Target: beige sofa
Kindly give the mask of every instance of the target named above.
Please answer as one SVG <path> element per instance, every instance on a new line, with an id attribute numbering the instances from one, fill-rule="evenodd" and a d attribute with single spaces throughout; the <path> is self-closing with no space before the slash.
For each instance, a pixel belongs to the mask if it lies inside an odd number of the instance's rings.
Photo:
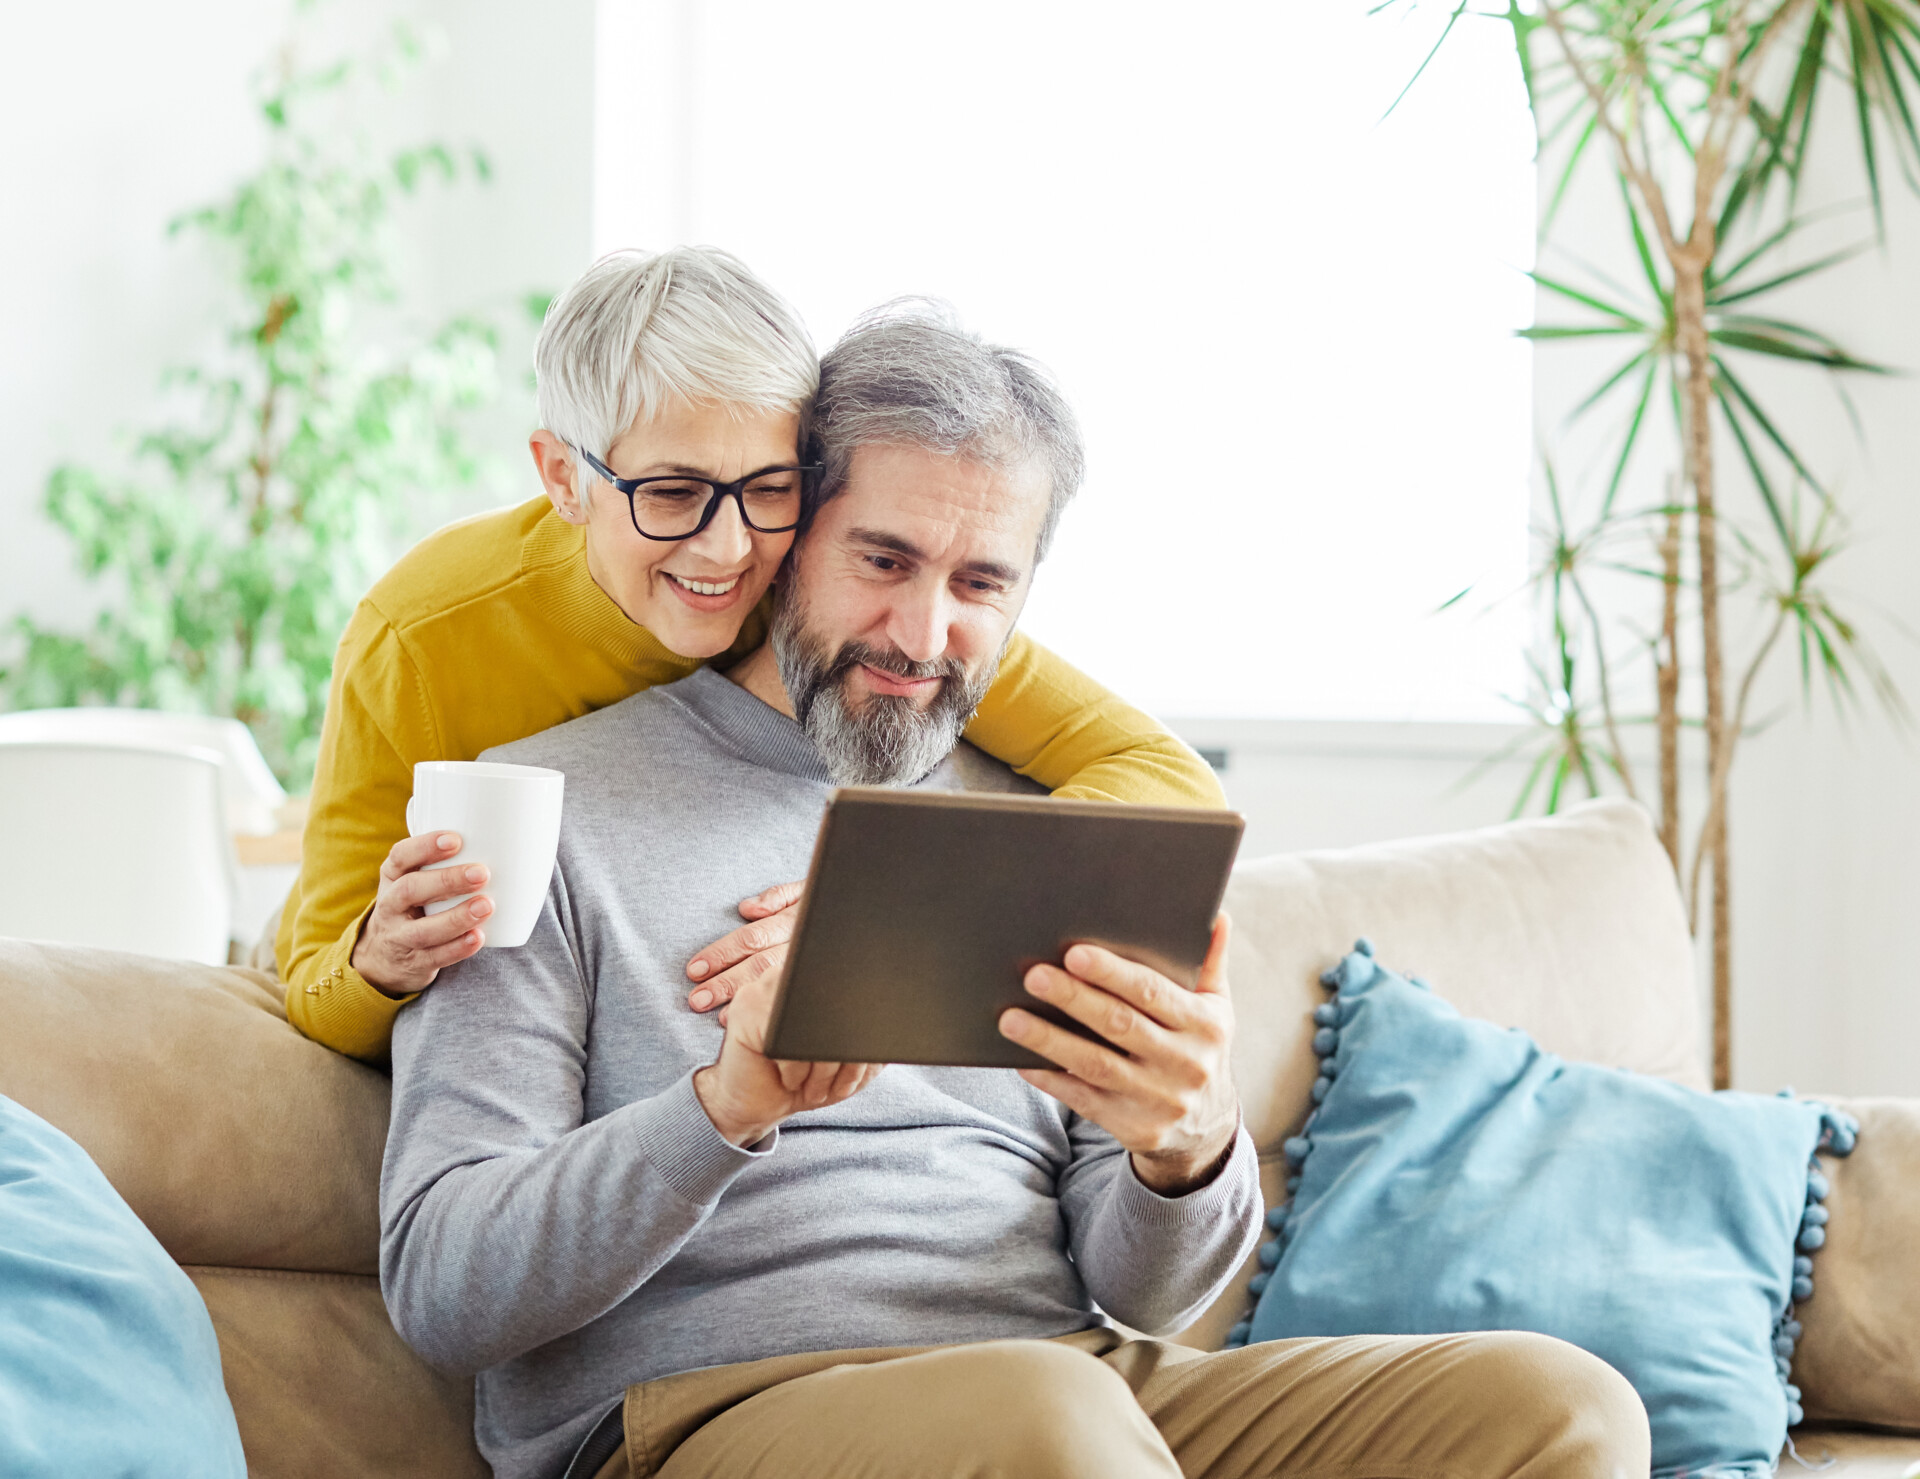
<path id="1" fill-rule="evenodd" d="M 191 966 L 105 952 L 0 940 L 0 1089 L 78 1139 L 201 1290 L 219 1334 L 227 1383 L 254 1476 L 479 1476 L 487 1471 L 472 1445 L 470 1384 L 428 1370 L 391 1331 L 376 1284 L 377 1186 L 388 1090 L 381 1074 L 308 1043 L 285 1024 L 277 981 L 256 970 Z M 1524 1028 L 1557 1052 L 1700 1085 L 1702 1052 L 1691 953 L 1669 871 L 1641 812 L 1622 803 L 1598 803 L 1559 819 L 1347 852 L 1251 860 L 1238 867 L 1228 902 L 1236 924 L 1231 978 L 1240 1020 L 1237 1070 L 1249 1124 L 1266 1159 L 1269 1197 L 1277 1190 L 1280 1142 L 1304 1116 L 1313 1068 L 1308 1011 L 1321 997 L 1315 977 L 1362 933 L 1375 939 L 1382 960 L 1422 975 L 1469 1014 Z M 1796 1372 L 1811 1418 L 1796 1440 L 1810 1462 L 1832 1453 L 1841 1479 L 1894 1479 L 1920 1460 L 1920 1101 L 1845 1101 L 1865 1122 L 1855 1157 L 1832 1163 L 1831 1240 L 1820 1255 Z M 1211 1347 L 1245 1310 L 1248 1269 L 1184 1340 Z"/>

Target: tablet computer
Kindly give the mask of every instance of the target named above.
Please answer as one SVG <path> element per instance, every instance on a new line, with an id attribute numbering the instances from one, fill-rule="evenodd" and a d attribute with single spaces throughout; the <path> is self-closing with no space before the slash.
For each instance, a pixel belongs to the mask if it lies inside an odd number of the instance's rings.
<path id="1" fill-rule="evenodd" d="M 1197 979 L 1245 822 L 1238 814 L 1220 811 L 900 789 L 842 788 L 832 794 L 819 832 L 783 976 L 772 1008 L 768 1055 L 795 1060 L 999 1067 L 1047 1067 L 1045 1060 L 999 1035 L 1001 1011 L 1016 1004 L 1090 1037 L 1091 1033 L 1024 991 L 1024 972 L 1038 962 L 1060 963 L 1071 943 L 1094 942 L 1149 965 L 1191 989 Z"/>

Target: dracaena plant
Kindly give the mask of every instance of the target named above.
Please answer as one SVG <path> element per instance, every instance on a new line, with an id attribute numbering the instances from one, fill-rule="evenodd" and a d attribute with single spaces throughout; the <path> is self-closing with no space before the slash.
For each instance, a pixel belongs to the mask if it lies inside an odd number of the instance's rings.
<path id="1" fill-rule="evenodd" d="M 1540 288 L 1568 317 L 1526 331 L 1537 342 L 1617 343 L 1621 350 L 1572 416 L 1611 415 L 1605 459 L 1588 480 L 1594 507 L 1577 512 L 1549 466 L 1547 509 L 1532 583 L 1548 615 L 1550 661 L 1534 663 L 1537 692 L 1526 704 L 1540 737 L 1517 810 L 1611 783 L 1640 795 L 1622 726 L 1649 722 L 1657 734 L 1656 820 L 1698 929 L 1703 911 L 1711 945 L 1715 1084 L 1731 1081 L 1731 982 L 1728 787 L 1758 676 L 1776 656 L 1797 651 L 1803 690 L 1825 684 L 1841 705 L 1870 693 L 1904 721 L 1903 704 L 1854 619 L 1843 613 L 1826 581 L 1845 526 L 1833 490 L 1798 449 L 1790 417 L 1764 402 L 1751 368 L 1766 361 L 1844 379 L 1887 373 L 1818 329 L 1771 312 L 1767 300 L 1796 281 L 1841 269 L 1860 247 L 1793 260 L 1810 219 L 1799 203 L 1818 102 L 1841 106 L 1868 189 L 1873 232 L 1881 234 L 1888 175 L 1920 188 L 1920 0 L 1510 0 L 1500 9 L 1452 5 L 1439 44 L 1463 20 L 1509 27 L 1543 150 L 1560 162 L 1542 219 Z M 1621 255 L 1638 265 L 1624 286 L 1557 246 L 1553 224 L 1572 179 L 1603 170 L 1616 186 Z M 1697 730 L 1704 740 L 1705 804 L 1690 836 L 1681 826 L 1682 733 Z M 1622 664 L 1651 660 L 1651 714 L 1621 712 Z M 1729 641 L 1729 607 L 1750 601 L 1760 607 L 1751 646 Z M 1737 454 L 1730 467 L 1716 455 L 1717 431 Z M 1623 497 L 1629 485 L 1662 489 L 1653 499 Z M 1672 441 L 1650 434 L 1667 419 Z"/>
<path id="2" fill-rule="evenodd" d="M 214 355 L 166 374 L 166 420 L 132 437 L 132 455 L 116 470 L 65 464 L 49 475 L 43 509 L 72 540 L 85 575 L 110 581 L 111 601 L 89 631 L 60 632 L 19 614 L 0 643 L 0 708 L 108 703 L 232 715 L 248 722 L 273 768 L 296 790 L 310 778 L 335 645 L 355 602 L 405 539 L 482 472 L 466 419 L 498 391 L 493 325 L 477 316 L 460 316 L 426 333 L 406 331 L 390 268 L 397 201 L 427 185 L 486 180 L 486 158 L 433 143 L 377 159 L 343 127 L 379 83 L 420 60 L 420 42 L 403 28 L 375 56 L 302 73 L 284 59 L 267 75 L 258 115 L 266 136 L 265 164 L 221 202 L 183 214 L 169 229 L 199 244 L 222 264 L 228 330 Z"/>

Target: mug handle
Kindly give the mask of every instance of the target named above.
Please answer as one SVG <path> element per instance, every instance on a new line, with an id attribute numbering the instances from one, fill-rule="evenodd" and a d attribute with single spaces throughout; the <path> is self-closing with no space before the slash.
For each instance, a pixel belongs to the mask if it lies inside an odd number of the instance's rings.
<path id="1" fill-rule="evenodd" d="M 406 804 L 405 813 L 405 819 L 409 836 L 417 835 L 418 830 L 414 822 L 416 797 L 410 797 Z"/>

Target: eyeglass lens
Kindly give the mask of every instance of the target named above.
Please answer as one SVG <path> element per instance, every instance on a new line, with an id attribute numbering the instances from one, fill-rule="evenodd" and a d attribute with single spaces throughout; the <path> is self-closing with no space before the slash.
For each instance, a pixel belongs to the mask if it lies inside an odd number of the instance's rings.
<path id="1" fill-rule="evenodd" d="M 717 488 L 708 482 L 692 479 L 651 479 L 643 481 L 632 494 L 633 519 L 641 532 L 656 537 L 687 536 L 699 527 L 710 500 L 720 495 Z M 758 531 L 775 532 L 790 528 L 799 522 L 802 503 L 802 475 L 796 471 L 774 471 L 745 485 L 739 498 L 746 522 Z"/>

